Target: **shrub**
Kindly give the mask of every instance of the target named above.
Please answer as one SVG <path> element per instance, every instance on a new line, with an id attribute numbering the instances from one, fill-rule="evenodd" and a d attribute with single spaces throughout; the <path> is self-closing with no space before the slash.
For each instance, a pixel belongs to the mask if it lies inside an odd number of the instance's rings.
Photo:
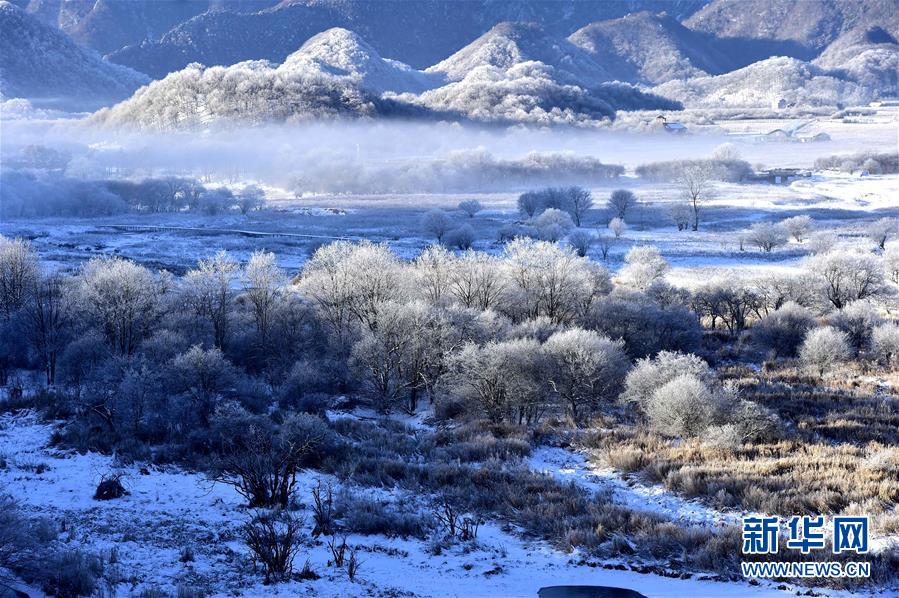
<path id="1" fill-rule="evenodd" d="M 753 224 L 745 238 L 746 241 L 756 246 L 760 249 L 766 252 L 770 252 L 777 247 L 788 244 L 788 233 L 785 227 L 781 225 L 767 222 Z"/>
<path id="2" fill-rule="evenodd" d="M 475 216 L 479 212 L 483 209 L 482 205 L 479 201 L 475 200 L 463 200 L 458 205 L 458 209 L 465 213 L 471 218 Z"/>
<path id="3" fill-rule="evenodd" d="M 816 321 L 813 315 L 807 309 L 793 302 L 789 302 L 759 321 L 751 328 L 753 341 L 762 348 L 774 352 L 777 356 L 794 357 L 799 347 L 809 330 L 816 326 Z"/>
<path id="4" fill-rule="evenodd" d="M 613 217 L 608 224 L 608 228 L 613 234 L 616 239 L 621 237 L 622 233 L 628 229 L 627 225 L 621 217 Z"/>
<path id="5" fill-rule="evenodd" d="M 473 227 L 467 224 L 464 224 L 452 230 L 445 234 L 444 243 L 448 246 L 463 250 L 467 250 L 472 247 L 476 238 L 476 235 Z"/>
<path id="6" fill-rule="evenodd" d="M 103 573 L 103 563 L 99 558 L 77 551 L 65 551 L 53 555 L 47 564 L 47 575 L 43 580 L 42 589 L 49 594 L 62 597 L 71 598 L 93 595 L 97 589 L 98 579 Z"/>
<path id="7" fill-rule="evenodd" d="M 829 326 L 812 330 L 807 334 L 799 350 L 800 359 L 805 366 L 814 371 L 821 377 L 827 370 L 847 361 L 852 357 L 852 351 L 848 337 L 845 333 Z"/>
<path id="8" fill-rule="evenodd" d="M 452 227 L 452 220 L 446 212 L 440 209 L 432 209 L 425 213 L 421 218 L 420 224 L 423 231 L 435 237 L 438 243 L 442 242 L 446 234 Z"/>
<path id="9" fill-rule="evenodd" d="M 636 205 L 637 199 L 633 192 L 621 189 L 613 191 L 608 202 L 608 207 L 616 217 L 623 221 L 628 211 Z"/>
<path id="10" fill-rule="evenodd" d="M 548 208 L 534 219 L 534 225 L 541 239 L 549 241 L 557 241 L 563 238 L 574 226 L 574 222 L 569 214 L 561 210 L 554 208 Z"/>
<path id="11" fill-rule="evenodd" d="M 647 358 L 638 360 L 635 367 L 628 373 L 625 383 L 625 390 L 621 396 L 622 400 L 644 406 L 651 400 L 655 391 L 681 376 L 687 376 L 698 380 L 706 384 L 713 379 L 713 374 L 707 363 L 696 355 L 662 351 L 654 358 Z"/>
<path id="12" fill-rule="evenodd" d="M 597 238 L 591 233 L 582 229 L 578 229 L 568 235 L 568 241 L 572 248 L 574 248 L 578 256 L 582 257 L 586 256 L 590 248 Z"/>
<path id="13" fill-rule="evenodd" d="M 899 369 L 899 324 L 893 323 L 887 323 L 879 326 L 874 329 L 871 336 L 871 355 L 877 362 L 894 370 Z"/>
<path id="14" fill-rule="evenodd" d="M 254 564 L 261 565 L 265 576 L 265 583 L 286 580 L 292 571 L 294 558 L 301 548 L 301 533 L 303 522 L 286 511 L 278 510 L 268 513 L 259 513 L 241 529 L 240 535 L 253 555 Z"/>
<path id="15" fill-rule="evenodd" d="M 409 537 L 424 538 L 434 525 L 433 519 L 429 515 L 417 511 L 413 508 L 399 504 L 395 505 L 389 502 L 367 497 L 360 497 L 342 496 L 337 509 L 341 515 L 344 527 L 347 531 L 363 534 L 381 534 L 390 537 Z"/>
<path id="16" fill-rule="evenodd" d="M 710 389 L 697 376 L 682 373 L 653 391 L 648 401 L 644 403 L 644 408 L 653 428 L 664 434 L 675 436 L 694 437 L 703 433 L 718 416 L 717 399 Z"/>
<path id="17" fill-rule="evenodd" d="M 866 301 L 855 301 L 833 313 L 828 319 L 830 325 L 845 333 L 851 346 L 856 353 L 869 347 L 873 330 L 884 321 L 872 304 Z"/>
<path id="18" fill-rule="evenodd" d="M 780 224 L 796 242 L 801 243 L 808 237 L 812 227 L 812 218 L 806 215 L 800 215 L 783 220 Z"/>
<path id="19" fill-rule="evenodd" d="M 96 500 L 110 500 L 122 497 L 128 494 L 121 482 L 121 474 L 117 474 L 109 476 L 103 476 L 97 487 L 93 498 Z"/>

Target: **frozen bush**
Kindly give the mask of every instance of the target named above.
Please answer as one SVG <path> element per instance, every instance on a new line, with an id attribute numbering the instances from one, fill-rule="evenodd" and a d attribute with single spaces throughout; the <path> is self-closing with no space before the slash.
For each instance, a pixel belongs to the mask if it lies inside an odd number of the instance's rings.
<path id="1" fill-rule="evenodd" d="M 482 204 L 477 200 L 462 200 L 458 205 L 458 209 L 472 218 L 479 212 L 483 210 Z"/>
<path id="2" fill-rule="evenodd" d="M 782 225 L 772 223 L 763 222 L 752 225 L 748 233 L 745 237 L 746 241 L 756 246 L 760 249 L 766 252 L 770 252 L 777 247 L 788 244 L 788 232 Z"/>
<path id="3" fill-rule="evenodd" d="M 621 237 L 622 233 L 628 229 L 627 225 L 621 217 L 612 218 L 608 224 L 608 228 L 613 234 L 616 239 Z"/>
<path id="4" fill-rule="evenodd" d="M 896 234 L 899 223 L 896 218 L 882 218 L 868 225 L 867 232 L 869 238 L 879 249 L 883 250 L 887 241 Z"/>
<path id="5" fill-rule="evenodd" d="M 97 557 L 78 551 L 65 551 L 53 555 L 47 564 L 47 569 L 41 586 L 44 591 L 51 595 L 75 598 L 94 595 L 98 584 L 98 579 L 103 575 L 103 562 Z"/>
<path id="6" fill-rule="evenodd" d="M 390 537 L 407 537 L 424 538 L 434 526 L 433 518 L 428 514 L 419 512 L 405 505 L 394 505 L 388 502 L 366 497 L 341 496 L 337 507 L 346 531 L 365 535 L 378 534 Z"/>
<path id="7" fill-rule="evenodd" d="M 883 265 L 885 273 L 890 282 L 899 286 L 899 244 L 895 244 L 885 250 L 883 256 Z"/>
<path id="8" fill-rule="evenodd" d="M 572 248 L 574 248 L 578 256 L 585 257 L 589 251 L 591 246 L 596 240 L 593 234 L 584 230 L 578 229 L 569 234 L 568 241 Z"/>
<path id="9" fill-rule="evenodd" d="M 899 324 L 893 323 L 885 323 L 875 328 L 872 333 L 871 340 L 871 354 L 873 359 L 879 363 L 894 370 L 899 369 Z"/>
<path id="10" fill-rule="evenodd" d="M 468 250 L 473 246 L 476 236 L 474 229 L 470 224 L 465 224 L 449 231 L 445 236 L 444 243 L 449 246 L 461 250 Z"/>
<path id="11" fill-rule="evenodd" d="M 249 212 L 261 209 L 264 205 L 265 199 L 265 193 L 261 188 L 255 185 L 248 185 L 237 194 L 237 204 L 241 214 L 245 215 Z"/>
<path id="12" fill-rule="evenodd" d="M 695 313 L 682 305 L 670 305 L 664 306 L 640 296 L 629 298 L 614 294 L 609 297 L 597 300 L 583 320 L 586 326 L 614 339 L 623 339 L 626 351 L 631 358 L 639 358 L 654 355 L 660 351 L 678 351 L 691 352 L 699 349 L 702 333 L 699 321 Z"/>
<path id="13" fill-rule="evenodd" d="M 563 238 L 574 227 L 574 223 L 571 217 L 568 213 L 556 208 L 548 208 L 535 218 L 533 223 L 541 239 L 554 242 Z"/>
<path id="14" fill-rule="evenodd" d="M 839 239 L 836 234 L 828 231 L 819 231 L 810 236 L 808 247 L 810 252 L 815 255 L 825 254 L 833 250 L 837 245 Z"/>
<path id="15" fill-rule="evenodd" d="M 805 308 L 793 302 L 788 302 L 757 322 L 751 329 L 753 341 L 759 346 L 773 352 L 776 356 L 791 357 L 795 356 L 800 345 L 808 332 L 816 326 L 816 321 L 813 315 Z"/>
<path id="16" fill-rule="evenodd" d="M 852 350 L 846 334 L 830 326 L 813 329 L 808 333 L 799 350 L 799 354 L 802 364 L 812 370 L 820 376 L 824 375 L 827 371 L 849 360 L 852 356 Z"/>
<path id="17" fill-rule="evenodd" d="M 451 218 L 443 209 L 432 209 L 425 213 L 421 218 L 421 227 L 423 231 L 433 236 L 439 243 L 443 242 L 444 236 L 452 229 L 453 225 Z"/>
<path id="18" fill-rule="evenodd" d="M 630 288 L 642 291 L 648 288 L 663 277 L 669 268 L 669 264 L 661 255 L 657 248 L 647 245 L 632 247 L 625 256 L 626 265 L 622 269 L 619 276 L 621 283 Z"/>
<path id="19" fill-rule="evenodd" d="M 873 330 L 884 321 L 875 307 L 866 301 L 856 301 L 831 314 L 828 319 L 830 325 L 845 333 L 855 353 L 864 350 L 869 346 Z"/>
<path id="20" fill-rule="evenodd" d="M 520 195 L 517 201 L 518 208 L 521 214 L 528 218 L 532 218 L 542 210 L 543 206 L 543 202 L 539 192 L 535 191 L 529 191 Z"/>
<path id="21" fill-rule="evenodd" d="M 696 355 L 662 351 L 656 357 L 640 359 L 626 377 L 625 388 L 621 398 L 625 402 L 637 404 L 644 408 L 652 398 L 654 392 L 679 377 L 684 376 L 698 380 L 704 387 L 714 380 L 714 375 L 706 362 Z"/>
<path id="22" fill-rule="evenodd" d="M 241 528 L 240 535 L 252 554 L 256 563 L 261 564 L 266 583 L 276 582 L 288 579 L 293 569 L 293 562 L 302 545 L 302 535 L 303 521 L 287 511 L 278 510 L 271 512 L 260 512 Z"/>
<path id="23" fill-rule="evenodd" d="M 707 385 L 695 376 L 688 374 L 681 374 L 653 391 L 644 407 L 652 427 L 661 433 L 672 436 L 694 437 L 703 433 L 717 418 L 717 399 Z"/>
<path id="24" fill-rule="evenodd" d="M 810 232 L 812 227 L 812 218 L 806 215 L 800 215 L 783 220 L 780 224 L 784 227 L 789 234 L 796 242 L 801 243 L 808 238 Z"/>

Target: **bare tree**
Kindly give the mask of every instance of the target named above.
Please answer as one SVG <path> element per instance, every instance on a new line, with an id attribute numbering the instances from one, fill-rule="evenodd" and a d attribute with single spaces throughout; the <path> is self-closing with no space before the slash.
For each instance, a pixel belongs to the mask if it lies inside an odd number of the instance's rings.
<path id="1" fill-rule="evenodd" d="M 425 213 L 421 219 L 421 226 L 424 231 L 434 236 L 438 243 L 442 243 L 444 236 L 453 228 L 452 220 L 446 212 L 440 209 L 432 209 Z"/>
<path id="2" fill-rule="evenodd" d="M 267 346 L 272 318 L 276 305 L 277 298 L 285 279 L 283 271 L 277 266 L 275 255 L 269 252 L 261 251 L 255 251 L 251 256 L 243 272 L 242 278 L 244 292 L 252 307 L 254 317 L 262 348 Z"/>
<path id="3" fill-rule="evenodd" d="M 575 226 L 580 227 L 584 217 L 589 209 L 593 206 L 594 202 L 592 195 L 589 190 L 575 186 L 565 188 L 566 200 L 566 207 L 573 219 Z"/>
<path id="4" fill-rule="evenodd" d="M 42 277 L 35 282 L 33 291 L 24 310 L 24 329 L 33 349 L 43 367 L 48 385 L 52 385 L 55 381 L 58 358 L 72 336 L 75 317 L 75 304 L 70 290 L 61 276 L 55 274 L 50 276 Z"/>
<path id="5" fill-rule="evenodd" d="M 482 210 L 483 208 L 482 204 L 477 200 L 462 200 L 458 205 L 458 209 L 467 214 L 469 218 L 473 218 L 476 214 Z"/>
<path id="6" fill-rule="evenodd" d="M 698 230 L 699 224 L 699 217 L 702 206 L 711 196 L 713 190 L 712 186 L 713 174 L 712 164 L 708 161 L 693 161 L 684 164 L 676 178 L 676 182 L 685 201 L 689 203 L 692 214 L 692 231 Z"/>
<path id="7" fill-rule="evenodd" d="M 237 194 L 237 204 L 241 214 L 245 215 L 251 211 L 260 209 L 264 205 L 265 193 L 261 188 L 255 185 L 248 185 Z"/>
<path id="8" fill-rule="evenodd" d="M 636 205 L 637 199 L 634 193 L 628 190 L 621 189 L 613 191 L 608 202 L 608 206 L 617 217 L 623 221 L 626 217 L 627 212 Z"/>
<path id="9" fill-rule="evenodd" d="M 883 250 L 888 239 L 895 236 L 899 222 L 896 218 L 885 217 L 878 220 L 870 224 L 867 229 L 867 233 L 870 239 L 876 244 L 879 249 Z"/>

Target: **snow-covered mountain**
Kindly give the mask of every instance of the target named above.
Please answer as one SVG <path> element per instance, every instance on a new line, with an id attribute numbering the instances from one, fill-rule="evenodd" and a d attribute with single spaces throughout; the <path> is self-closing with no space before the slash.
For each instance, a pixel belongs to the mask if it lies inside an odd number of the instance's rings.
<path id="1" fill-rule="evenodd" d="M 783 99 L 786 106 L 836 106 L 843 103 L 860 103 L 870 101 L 873 92 L 851 81 L 832 76 L 817 66 L 797 59 L 785 57 L 774 57 L 725 74 L 670 81 L 654 88 L 654 92 L 662 96 L 680 101 L 687 107 L 728 108 L 767 108 Z"/>
<path id="2" fill-rule="evenodd" d="M 593 87 L 613 79 L 609 71 L 598 64 L 582 49 L 568 41 L 548 34 L 537 23 L 505 22 L 495 26 L 489 31 L 444 60 L 428 68 L 427 72 L 445 74 L 449 80 L 459 81 L 480 67 L 495 67 L 504 71 L 526 62 L 539 62 L 552 68 L 556 79 L 563 83 L 574 84 L 584 88 Z"/>
<path id="3" fill-rule="evenodd" d="M 884 95 L 895 95 L 899 84 L 899 43 L 896 38 L 881 27 L 868 28 L 860 28 L 851 29 L 843 34 L 827 47 L 824 52 L 813 62 L 819 67 L 833 71 L 841 76 L 850 78 L 862 85 Z"/>
<path id="4" fill-rule="evenodd" d="M 401 62 L 382 58 L 374 48 L 354 32 L 340 28 L 333 28 L 311 37 L 299 50 L 288 57 L 279 70 L 301 69 L 305 71 L 318 71 L 325 74 L 347 79 L 354 85 L 367 90 L 377 92 L 391 91 L 398 92 L 419 92 L 444 84 L 444 78 L 439 74 L 426 73 L 416 70 Z"/>
<path id="5" fill-rule="evenodd" d="M 0 92 L 7 97 L 22 97 L 39 100 L 54 101 L 60 105 L 83 106 L 119 100 L 129 95 L 149 80 L 146 76 L 123 66 L 108 62 L 92 51 L 81 48 L 59 30 L 44 24 L 20 8 L 4 0 L 0 0 Z"/>
<path id="6" fill-rule="evenodd" d="M 506 21 L 539 23 L 552 35 L 563 38 L 588 23 L 618 17 L 639 10 L 659 11 L 666 10 L 678 18 L 685 18 L 705 4 L 708 0 L 617 0 L 613 2 L 585 2 L 581 0 L 422 0 L 284 0 L 275 6 L 251 13 L 217 10 L 206 12 L 183 22 L 158 39 L 153 38 L 111 53 L 112 60 L 158 77 L 195 62 L 211 65 L 226 65 L 252 59 L 262 59 L 281 62 L 313 35 L 334 27 L 343 27 L 354 31 L 370 42 L 382 54 L 422 69 L 452 54 L 499 23 Z"/>
<path id="7" fill-rule="evenodd" d="M 795 44 L 796 48 L 804 50 L 810 59 L 849 29 L 858 27 L 867 28 L 879 26 L 895 34 L 899 24 L 899 4 L 894 0 L 713 0 L 709 4 L 684 21 L 685 25 L 695 30 L 710 33 L 718 37 L 779 41 Z"/>
<path id="8" fill-rule="evenodd" d="M 593 23 L 573 33 L 569 38 L 571 42 L 588 52 L 596 62 L 602 65 L 621 80 L 656 84 L 671 80 L 724 72 L 731 67 L 731 60 L 714 46 L 711 36 L 698 33 L 686 28 L 675 19 L 666 14 L 655 15 L 647 12 L 641 12 L 618 19 Z"/>

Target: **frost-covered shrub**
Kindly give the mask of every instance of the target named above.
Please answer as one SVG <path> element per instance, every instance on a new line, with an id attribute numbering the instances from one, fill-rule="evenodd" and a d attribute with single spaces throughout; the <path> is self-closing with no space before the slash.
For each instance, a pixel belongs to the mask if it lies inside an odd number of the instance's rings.
<path id="1" fill-rule="evenodd" d="M 871 352 L 872 358 L 882 365 L 889 367 L 895 370 L 899 368 L 899 324 L 893 323 L 885 323 L 875 328 L 872 333 L 871 338 Z"/>
<path id="2" fill-rule="evenodd" d="M 342 495 L 337 502 L 337 510 L 346 531 L 365 535 L 378 534 L 390 537 L 407 537 L 424 538 L 435 525 L 433 518 L 430 514 L 417 511 L 409 505 L 396 505 L 369 497 Z"/>
<path id="3" fill-rule="evenodd" d="M 102 575 L 104 569 L 102 560 L 95 556 L 78 551 L 65 551 L 54 554 L 46 564 L 46 568 L 41 585 L 42 589 L 49 594 L 57 596 L 63 596 L 75 598 L 93 595 L 97 588 L 99 579 Z"/>
<path id="4" fill-rule="evenodd" d="M 438 243 L 442 242 L 446 233 L 452 229 L 453 223 L 449 215 L 443 209 L 432 209 L 425 213 L 421 218 L 420 224 L 423 231 L 431 235 L 436 239 Z"/>
<path id="5" fill-rule="evenodd" d="M 302 532 L 304 521 L 285 510 L 277 510 L 270 512 L 259 512 L 240 529 L 240 536 L 256 560 L 262 567 L 266 583 L 275 582 L 287 579 L 292 571 L 294 558 L 302 547 L 303 536 Z"/>
<path id="6" fill-rule="evenodd" d="M 547 363 L 546 377 L 549 385 L 562 401 L 570 418 L 577 423 L 582 423 L 601 403 L 612 401 L 619 390 L 629 365 L 623 350 L 623 342 L 611 340 L 593 331 L 572 328 L 552 335 L 542 346 Z"/>
<path id="7" fill-rule="evenodd" d="M 699 321 L 695 313 L 682 305 L 661 305 L 642 296 L 628 297 L 615 294 L 596 301 L 584 319 L 585 325 L 611 338 L 624 339 L 626 352 L 634 359 L 654 355 L 661 351 L 676 351 L 691 352 L 699 349 L 702 333 Z"/>
<path id="8" fill-rule="evenodd" d="M 801 215 L 785 219 L 779 223 L 784 227 L 789 234 L 796 242 L 801 243 L 808 238 L 810 232 L 812 227 L 812 220 L 810 216 L 805 215 Z"/>
<path id="9" fill-rule="evenodd" d="M 574 226 L 574 222 L 568 213 L 556 208 L 548 208 L 535 218 L 533 223 L 541 239 L 555 242 L 565 237 Z"/>
<path id="10" fill-rule="evenodd" d="M 462 225 L 449 231 L 445 236 L 444 243 L 449 246 L 461 250 L 467 250 L 472 247 L 476 238 L 476 234 L 473 227 L 467 224 Z"/>
<path id="11" fill-rule="evenodd" d="M 568 242 L 575 250 L 580 257 L 585 257 L 589 251 L 590 248 L 596 240 L 595 236 L 591 233 L 582 229 L 578 229 L 569 234 L 568 238 Z"/>
<path id="12" fill-rule="evenodd" d="M 855 354 L 869 347 L 872 331 L 884 321 L 875 307 L 866 301 L 855 301 L 830 315 L 828 319 L 830 325 L 845 333 Z"/>
<path id="13" fill-rule="evenodd" d="M 752 328 L 752 339 L 759 346 L 767 350 L 773 351 L 777 356 L 790 357 L 795 356 L 800 345 L 808 332 L 816 326 L 816 320 L 809 310 L 793 302 L 789 302 L 760 320 Z"/>
<path id="14" fill-rule="evenodd" d="M 787 244 L 788 240 L 788 233 L 785 227 L 778 224 L 766 222 L 761 222 L 753 225 L 745 236 L 746 241 L 756 246 L 765 252 L 769 252 L 778 247 Z"/>
<path id="15" fill-rule="evenodd" d="M 822 376 L 829 370 L 851 359 L 852 351 L 848 336 L 844 333 L 830 326 L 813 329 L 807 334 L 799 350 L 800 360 L 805 366 Z"/>
<path id="16" fill-rule="evenodd" d="M 894 284 L 899 285 L 899 245 L 895 244 L 885 249 L 883 256 L 883 267 L 888 280 Z"/>
<path id="17" fill-rule="evenodd" d="M 823 298 L 835 308 L 840 309 L 852 302 L 889 294 L 891 290 L 886 283 L 882 264 L 874 255 L 846 250 L 844 251 L 834 251 L 816 256 L 809 261 L 809 271 L 816 278 Z"/>
<path id="18" fill-rule="evenodd" d="M 627 229 L 627 225 L 621 217 L 615 217 L 610 220 L 608 224 L 608 229 L 611 231 L 615 238 L 620 238 L 623 232 Z"/>
<path id="19" fill-rule="evenodd" d="M 645 408 L 657 390 L 679 377 L 683 376 L 699 380 L 703 385 L 707 385 L 714 380 L 714 375 L 706 362 L 697 355 L 666 351 L 662 351 L 653 358 L 646 358 L 638 360 L 635 366 L 628 374 L 626 378 L 624 391 L 621 396 L 622 401 L 637 404 Z"/>
<path id="20" fill-rule="evenodd" d="M 622 284 L 636 290 L 645 290 L 663 277 L 669 268 L 669 264 L 661 255 L 657 248 L 647 245 L 632 247 L 625 256 L 626 265 L 621 271 L 619 277 Z"/>
<path id="21" fill-rule="evenodd" d="M 458 209 L 464 213 L 470 218 L 475 216 L 479 212 L 483 210 L 482 204 L 477 200 L 462 200 L 458 205 Z"/>
<path id="22" fill-rule="evenodd" d="M 749 163 L 742 160 L 722 159 L 710 159 L 708 160 L 678 160 L 655 162 L 638 166 L 635 172 L 639 177 L 658 182 L 670 182 L 677 181 L 683 170 L 687 167 L 695 165 L 700 165 L 707 169 L 711 179 L 733 182 L 738 182 L 752 173 L 752 168 Z"/>
<path id="23" fill-rule="evenodd" d="M 664 434 L 673 436 L 694 437 L 700 435 L 718 418 L 720 409 L 717 398 L 705 383 L 695 376 L 688 374 L 681 374 L 654 390 L 643 406 L 653 428 Z"/>
<path id="24" fill-rule="evenodd" d="M 833 169 L 842 169 L 845 165 L 850 172 L 864 168 L 864 163 L 868 160 L 874 160 L 880 168 L 880 173 L 885 174 L 891 174 L 899 172 L 899 152 L 878 152 L 870 150 L 866 150 L 847 157 L 845 154 L 818 158 L 815 162 L 815 168 L 820 170 Z"/>
<path id="25" fill-rule="evenodd" d="M 870 240 L 880 249 L 884 249 L 886 243 L 891 237 L 895 236 L 899 227 L 899 219 L 886 217 L 869 224 L 867 228 L 867 233 Z"/>
<path id="26" fill-rule="evenodd" d="M 837 245 L 839 240 L 837 234 L 827 231 L 819 231 L 810 236 L 808 246 L 810 252 L 814 255 L 818 255 L 825 254 L 833 250 Z"/>

